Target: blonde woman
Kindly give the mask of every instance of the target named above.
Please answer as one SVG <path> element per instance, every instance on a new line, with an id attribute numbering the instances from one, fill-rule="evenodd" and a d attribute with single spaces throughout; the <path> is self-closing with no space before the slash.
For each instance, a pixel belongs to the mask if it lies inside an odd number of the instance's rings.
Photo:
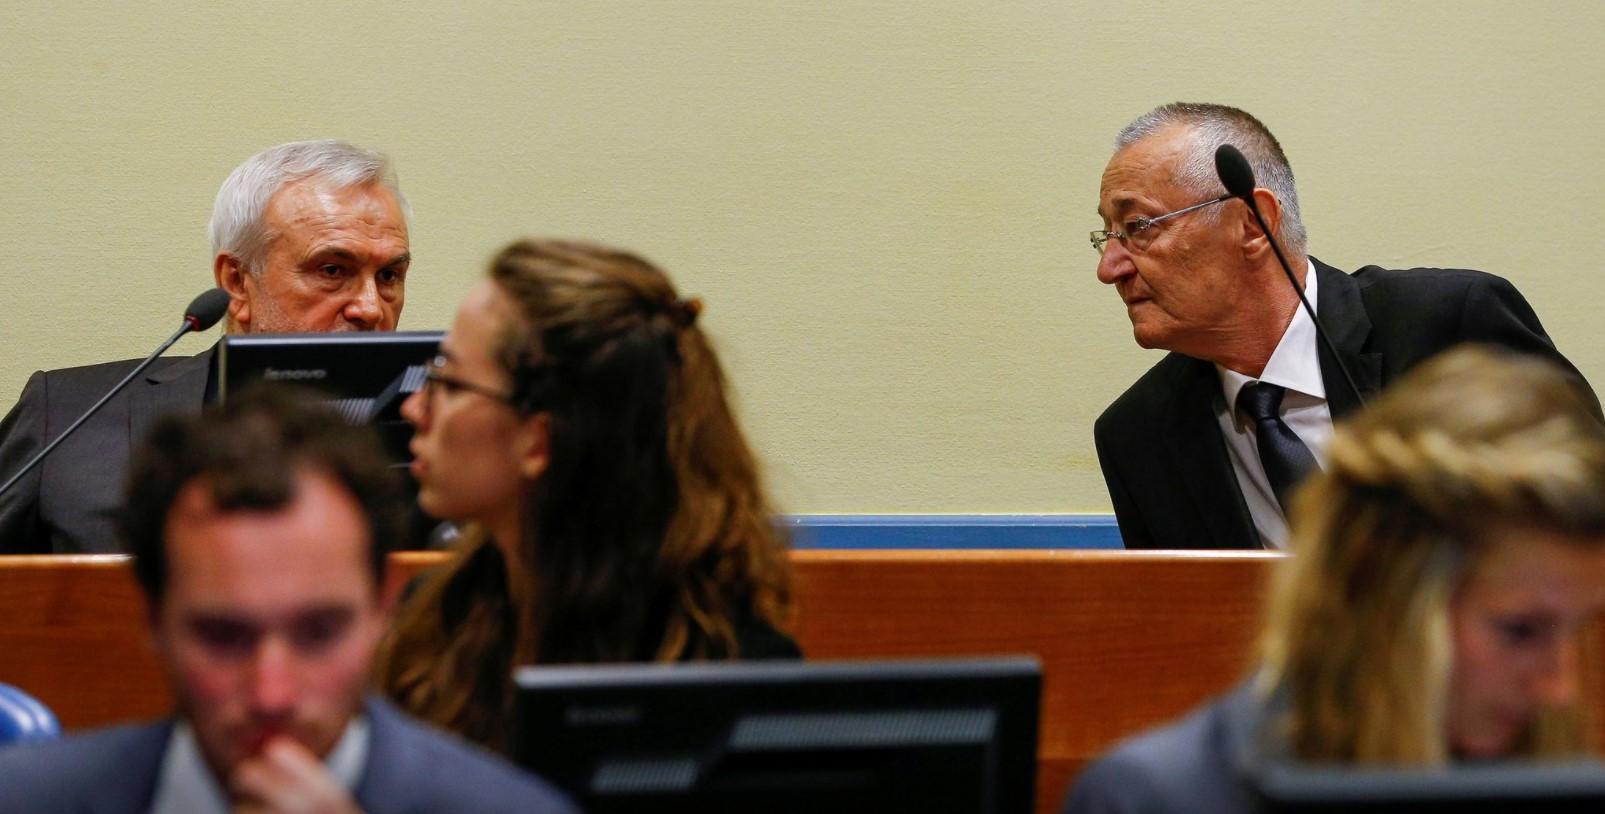
<path id="1" fill-rule="evenodd" d="M 1137 738 L 1095 763 L 1080 779 L 1065 807 L 1070 814 L 1255 810 L 1247 775 L 1258 763 L 1280 760 L 1404 767 L 1441 765 L 1455 761 L 1560 756 L 1587 751 L 1579 698 L 1579 634 L 1605 607 L 1605 428 L 1594 415 L 1585 385 L 1547 361 L 1468 346 L 1440 356 L 1398 383 L 1361 416 L 1339 428 L 1328 449 L 1328 468 L 1301 492 L 1294 513 L 1293 556 L 1281 566 L 1267 612 L 1262 669 L 1253 681 L 1175 724 Z"/>

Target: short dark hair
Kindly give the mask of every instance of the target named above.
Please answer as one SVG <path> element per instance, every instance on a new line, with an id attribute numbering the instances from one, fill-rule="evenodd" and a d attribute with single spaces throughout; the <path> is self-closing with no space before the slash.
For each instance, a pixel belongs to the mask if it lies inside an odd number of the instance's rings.
<path id="1" fill-rule="evenodd" d="M 125 542 L 133 557 L 134 574 L 154 608 L 162 604 L 168 574 L 164 533 L 169 513 L 180 491 L 198 479 L 204 479 L 216 506 L 223 511 L 267 511 L 283 508 L 295 499 L 296 474 L 308 470 L 329 476 L 359 503 L 370 539 L 370 559 L 376 589 L 382 589 L 388 544 L 403 537 L 404 520 L 402 491 L 371 428 L 351 425 L 310 393 L 282 385 L 264 384 L 250 387 L 221 405 L 196 415 L 165 417 L 149 432 L 131 467 L 120 524 Z"/>

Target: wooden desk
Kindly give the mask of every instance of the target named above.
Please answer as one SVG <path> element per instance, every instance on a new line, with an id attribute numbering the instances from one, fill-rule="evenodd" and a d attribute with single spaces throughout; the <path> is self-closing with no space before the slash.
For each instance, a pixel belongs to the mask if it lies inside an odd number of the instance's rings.
<path id="1" fill-rule="evenodd" d="M 1044 671 L 1037 810 L 1055 811 L 1072 777 L 1091 759 L 1121 738 L 1173 717 L 1238 681 L 1250 666 L 1264 580 L 1277 556 L 1268 554 L 1057 551 L 794 551 L 799 611 L 794 632 L 810 658 L 830 659 L 1031 653 L 1041 660 Z M 170 696 L 145 634 L 143 604 L 124 559 L 115 557 L 0 557 L 0 681 L 18 685 L 50 705 L 69 729 L 161 715 L 170 710 Z M 396 554 L 390 579 L 403 580 L 439 561 L 439 554 Z"/>

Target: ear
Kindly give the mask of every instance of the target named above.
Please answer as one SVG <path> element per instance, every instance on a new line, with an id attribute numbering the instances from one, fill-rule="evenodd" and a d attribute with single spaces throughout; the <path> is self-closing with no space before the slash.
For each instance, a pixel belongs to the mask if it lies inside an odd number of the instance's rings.
<path id="1" fill-rule="evenodd" d="M 1254 218 L 1253 214 L 1245 205 L 1243 213 L 1245 231 L 1243 247 L 1246 258 L 1255 263 L 1267 262 L 1274 258 L 1274 251 L 1265 233 Z M 1253 197 L 1263 219 L 1274 235 L 1279 228 L 1282 215 L 1280 204 L 1274 193 L 1265 188 L 1258 187 L 1253 190 Z"/>
<path id="2" fill-rule="evenodd" d="M 540 412 L 522 419 L 515 438 L 515 449 L 520 475 L 526 480 L 537 480 L 549 466 L 550 456 L 550 438 L 551 416 L 549 412 Z"/>
<path id="3" fill-rule="evenodd" d="M 214 258 L 214 275 L 216 286 L 226 291 L 230 297 L 227 316 L 229 329 L 233 332 L 248 333 L 251 317 L 250 301 L 251 296 L 249 274 L 238 257 L 226 252 L 221 252 Z"/>

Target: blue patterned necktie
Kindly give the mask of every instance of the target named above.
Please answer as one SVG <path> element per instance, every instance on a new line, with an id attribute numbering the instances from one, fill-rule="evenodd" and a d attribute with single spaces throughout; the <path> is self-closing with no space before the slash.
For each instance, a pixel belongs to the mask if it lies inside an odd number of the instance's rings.
<path id="1" fill-rule="evenodd" d="M 1275 497 L 1282 508 L 1284 517 L 1288 516 L 1292 494 L 1303 478 L 1319 466 L 1310 450 L 1281 418 L 1279 412 L 1285 389 L 1279 385 L 1257 382 L 1244 386 L 1237 398 L 1237 408 L 1254 421 L 1259 456 Z"/>

